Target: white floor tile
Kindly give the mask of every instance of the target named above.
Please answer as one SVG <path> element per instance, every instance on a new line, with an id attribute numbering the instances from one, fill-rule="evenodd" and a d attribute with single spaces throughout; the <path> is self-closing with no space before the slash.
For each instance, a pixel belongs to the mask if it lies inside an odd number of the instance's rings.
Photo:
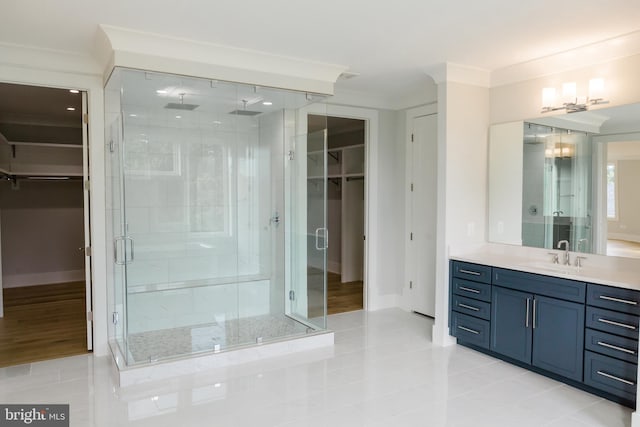
<path id="1" fill-rule="evenodd" d="M 321 349 L 266 359 L 175 378 L 166 381 L 121 388 L 115 387 L 110 359 L 79 356 L 0 369 L 0 403 L 71 403 L 71 425 L 77 427 L 149 426 L 302 427 L 379 427 L 444 426 L 467 427 L 537 426 L 561 427 L 629 426 L 632 410 L 461 346 L 435 347 L 430 340 L 432 320 L 396 309 L 373 312 L 356 312 L 330 316 L 328 325 L 336 331 L 334 349 L 327 351 Z"/>

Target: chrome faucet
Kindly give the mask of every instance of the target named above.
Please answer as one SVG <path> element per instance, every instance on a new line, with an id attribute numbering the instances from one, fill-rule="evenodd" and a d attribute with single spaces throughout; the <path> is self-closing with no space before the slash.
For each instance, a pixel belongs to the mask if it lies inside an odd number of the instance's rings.
<path id="1" fill-rule="evenodd" d="M 565 246 L 564 260 L 563 264 L 567 265 L 571 265 L 570 264 L 569 241 L 567 240 L 562 240 L 558 242 L 557 247 L 560 250 L 563 243 Z"/>

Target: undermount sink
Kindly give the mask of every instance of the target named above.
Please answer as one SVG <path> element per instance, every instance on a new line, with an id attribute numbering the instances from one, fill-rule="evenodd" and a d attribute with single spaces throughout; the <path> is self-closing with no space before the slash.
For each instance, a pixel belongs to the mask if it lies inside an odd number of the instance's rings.
<path id="1" fill-rule="evenodd" d="M 522 265 L 522 267 L 533 268 L 539 270 L 544 270 L 552 272 L 568 274 L 573 273 L 580 271 L 580 267 L 577 267 L 573 265 L 568 265 L 556 264 L 549 262 L 530 262 Z"/>

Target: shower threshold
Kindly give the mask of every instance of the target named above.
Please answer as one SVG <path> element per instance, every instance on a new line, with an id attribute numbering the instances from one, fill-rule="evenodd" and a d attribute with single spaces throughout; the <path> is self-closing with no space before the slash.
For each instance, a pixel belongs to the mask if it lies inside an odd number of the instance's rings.
<path id="1" fill-rule="evenodd" d="M 137 333 L 130 335 L 128 346 L 128 356 L 129 364 L 127 365 L 118 345 L 112 341 L 111 346 L 116 369 L 116 374 L 120 387 L 162 380 L 182 375 L 192 374 L 208 370 L 304 351 L 327 347 L 332 349 L 334 338 L 333 332 L 325 330 L 315 331 L 296 321 L 285 316 L 280 317 L 266 315 L 216 323 Z"/>

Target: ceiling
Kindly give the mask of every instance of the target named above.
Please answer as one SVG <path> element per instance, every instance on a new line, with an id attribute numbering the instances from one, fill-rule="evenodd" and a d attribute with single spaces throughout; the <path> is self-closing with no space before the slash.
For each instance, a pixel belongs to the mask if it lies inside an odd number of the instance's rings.
<path id="1" fill-rule="evenodd" d="M 34 142 L 41 143 L 82 145 L 82 95 L 78 93 L 72 93 L 68 90 L 12 84 L 0 83 L 0 132 L 9 142 Z"/>
<path id="2" fill-rule="evenodd" d="M 98 24 L 105 24 L 143 31 L 347 66 L 359 77 L 339 82 L 336 87 L 380 95 L 407 93 L 427 79 L 424 70 L 438 64 L 449 62 L 491 71 L 640 30 L 640 3 L 636 0 L 592 0 L 541 0 L 530 2 L 507 0 L 404 0 L 385 2 L 329 0 L 310 2 L 296 0 L 246 1 L 228 0 L 191 0 L 184 2 L 164 0 L 72 0 L 56 1 L 34 0 L 3 0 L 0 9 L 0 43 L 18 44 L 91 54 Z"/>

